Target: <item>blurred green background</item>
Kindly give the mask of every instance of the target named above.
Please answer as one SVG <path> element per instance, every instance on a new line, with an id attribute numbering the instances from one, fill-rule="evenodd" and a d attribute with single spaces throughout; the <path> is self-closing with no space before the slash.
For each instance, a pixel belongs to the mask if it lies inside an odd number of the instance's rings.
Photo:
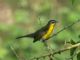
<path id="1" fill-rule="evenodd" d="M 33 43 L 33 39 L 29 38 L 25 38 L 18 40 L 15 39 L 16 37 L 27 34 L 34 32 L 38 29 L 47 24 L 47 23 L 50 19 L 54 19 L 58 21 L 57 25 L 56 25 L 54 33 L 57 32 L 66 26 L 70 25 L 71 24 L 79 19 L 80 19 L 80 0 L 0 0 L 0 60 L 24 60 L 24 59 L 28 60 L 32 58 L 33 57 L 35 57 L 47 54 L 49 52 L 47 52 L 45 47 L 44 47 L 43 43 L 42 43 L 39 41 L 35 43 Z M 78 23 L 69 28 L 63 31 L 56 36 L 47 41 L 50 43 L 48 43 L 51 47 L 52 48 L 55 50 L 62 48 L 63 46 L 63 44 L 55 43 L 57 42 L 70 41 L 72 39 L 76 42 L 80 40 L 78 37 L 79 34 L 80 36 L 80 23 Z M 70 57 L 69 55 L 69 51 L 65 52 L 60 55 L 55 55 L 56 59 L 55 57 L 54 60 L 64 60 L 69 57 Z M 18 57 L 18 58 L 16 57 L 15 52 L 17 53 Z M 50 60 L 48 59 L 46 58 L 46 60 Z M 77 58 L 73 59 L 76 60 L 76 59 Z M 45 59 L 40 59 L 43 60 Z M 61 44 L 61 47 L 60 46 Z"/>

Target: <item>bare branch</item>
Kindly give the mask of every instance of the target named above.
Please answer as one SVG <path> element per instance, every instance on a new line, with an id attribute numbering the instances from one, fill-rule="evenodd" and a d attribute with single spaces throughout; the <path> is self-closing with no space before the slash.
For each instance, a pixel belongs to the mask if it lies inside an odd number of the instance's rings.
<path id="1" fill-rule="evenodd" d="M 10 44 L 10 47 L 13 52 L 17 58 L 19 60 L 20 60 L 19 57 L 12 46 Z"/>
<path id="2" fill-rule="evenodd" d="M 56 33 L 50 37 L 50 38 L 55 36 L 66 29 L 73 26 L 75 24 L 79 22 L 80 22 L 80 20 L 78 20 L 74 22 L 68 26 L 65 27 Z"/>
<path id="3" fill-rule="evenodd" d="M 80 46 L 80 43 L 79 43 L 72 45 L 66 48 L 64 48 L 62 49 L 49 54 L 44 55 L 39 57 L 32 58 L 31 60 L 36 59 L 38 59 L 46 57 L 51 55 L 54 56 L 55 54 L 59 54 L 60 53 L 71 49 L 76 47 Z"/>

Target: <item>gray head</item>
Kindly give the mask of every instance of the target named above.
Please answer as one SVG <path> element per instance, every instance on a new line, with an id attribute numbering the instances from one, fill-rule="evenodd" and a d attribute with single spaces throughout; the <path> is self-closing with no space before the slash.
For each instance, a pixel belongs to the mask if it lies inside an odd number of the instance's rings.
<path id="1" fill-rule="evenodd" d="M 55 20 L 51 20 L 47 23 L 51 24 L 49 23 L 57 23 L 57 21 Z"/>

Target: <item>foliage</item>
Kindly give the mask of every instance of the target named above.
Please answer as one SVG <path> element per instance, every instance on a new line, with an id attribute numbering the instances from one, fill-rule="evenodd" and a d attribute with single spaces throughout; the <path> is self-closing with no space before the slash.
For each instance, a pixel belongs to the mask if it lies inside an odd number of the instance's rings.
<path id="1" fill-rule="evenodd" d="M 32 57 L 41 56 L 45 54 L 49 54 L 48 53 L 42 42 L 39 41 L 35 43 L 32 42 L 33 39 L 29 38 L 25 38 L 18 40 L 15 39 L 16 37 L 27 34 L 31 33 L 35 31 L 45 25 L 46 25 L 46 24 L 50 19 L 54 19 L 58 21 L 58 24 L 56 25 L 54 33 L 58 32 L 59 31 L 63 28 L 71 24 L 79 19 L 80 19 L 80 0 L 64 0 L 66 1 L 60 0 L 56 0 L 58 1 L 52 0 L 6 0 L 2 2 L 9 5 L 7 6 L 9 6 L 12 13 L 12 16 L 9 18 L 12 18 L 12 24 L 9 25 L 8 23 L 6 24 L 5 25 L 5 21 L 9 21 L 7 19 L 3 22 L 2 23 L 0 18 L 0 60 L 12 60 L 24 59 L 28 60 L 32 58 Z M 49 40 L 47 41 L 50 43 L 48 43 L 51 47 L 52 49 L 56 50 L 60 49 L 65 46 L 64 42 L 67 41 L 65 42 L 70 42 L 70 41 L 72 38 L 75 43 L 74 44 L 80 42 L 80 23 L 78 23 L 74 25 L 73 26 L 68 28 L 61 32 L 59 34 L 54 37 L 53 37 Z M 59 55 L 55 55 L 53 58 L 55 60 L 67 60 L 67 57 L 70 57 L 75 54 L 73 53 L 76 51 L 74 48 L 69 51 L 63 52 Z M 80 53 L 78 53 L 76 57 L 72 58 L 75 60 L 79 60 L 80 57 Z M 19 57 L 18 59 L 16 58 L 18 57 L 14 54 L 13 49 L 16 52 Z M 45 59 L 48 60 L 50 59 L 47 56 Z M 9 47 L 12 46 L 13 50 Z M 55 41 L 58 42 L 60 43 L 55 43 Z M 73 42 L 71 42 L 72 46 L 73 44 Z M 3 5 L 2 7 L 4 7 Z M 39 19 L 40 17 L 40 21 Z M 51 57 L 51 59 L 50 60 L 52 59 Z"/>

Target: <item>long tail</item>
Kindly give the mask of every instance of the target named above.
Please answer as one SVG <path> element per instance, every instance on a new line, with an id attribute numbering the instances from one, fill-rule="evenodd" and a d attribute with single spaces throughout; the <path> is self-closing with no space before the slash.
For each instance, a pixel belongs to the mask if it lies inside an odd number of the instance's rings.
<path id="1" fill-rule="evenodd" d="M 25 38 L 23 37 L 29 37 L 33 38 L 34 36 L 34 34 L 27 34 L 29 35 L 20 36 L 15 39 Z"/>

